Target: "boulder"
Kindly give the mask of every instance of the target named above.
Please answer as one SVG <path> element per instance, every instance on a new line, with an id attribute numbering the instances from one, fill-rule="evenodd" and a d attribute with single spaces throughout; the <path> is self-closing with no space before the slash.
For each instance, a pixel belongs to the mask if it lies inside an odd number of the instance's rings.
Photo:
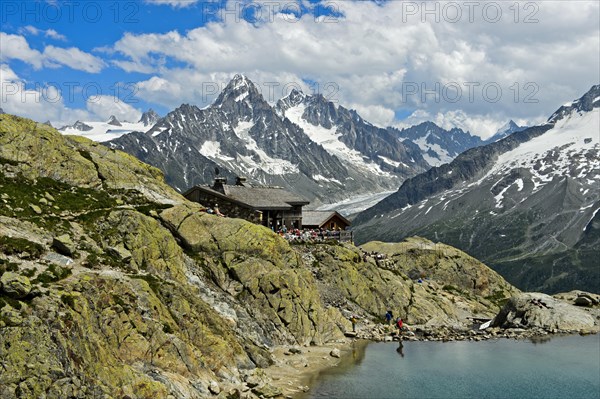
<path id="1" fill-rule="evenodd" d="M 560 331 L 575 331 L 592 329 L 596 328 L 594 317 L 584 310 L 573 305 L 563 302 L 545 294 L 539 293 L 523 293 L 512 296 L 494 319 L 492 323 L 492 327 L 512 328 L 518 327 L 530 329 L 539 328 L 549 331 L 557 330 Z"/>
<path id="2" fill-rule="evenodd" d="M 217 382 L 215 381 L 211 381 L 208 388 L 211 393 L 216 395 L 220 393 L 221 391 L 221 390 Z"/>
<path id="3" fill-rule="evenodd" d="M 52 247 L 59 253 L 66 256 L 73 256 L 76 250 L 76 246 L 69 236 L 69 235 L 65 234 L 54 238 L 52 243 Z"/>
<path id="4" fill-rule="evenodd" d="M 22 298 L 26 296 L 30 293 L 32 287 L 30 281 L 27 277 L 11 272 L 5 272 L 0 279 L 2 290 L 5 294 L 13 298 L 17 299 Z"/>
<path id="5" fill-rule="evenodd" d="M 340 355 L 340 350 L 336 348 L 335 348 L 330 352 L 330 356 L 336 358 L 340 358 L 341 354 Z"/>
<path id="6" fill-rule="evenodd" d="M 281 389 L 270 384 L 265 384 L 265 385 L 252 389 L 252 392 L 256 395 L 260 397 L 269 398 L 277 397 L 283 394 Z"/>
<path id="7" fill-rule="evenodd" d="M 575 300 L 575 304 L 576 306 L 589 307 L 593 306 L 593 302 L 592 299 L 586 296 L 578 296 Z"/>
<path id="8" fill-rule="evenodd" d="M 110 247 L 108 248 L 108 252 L 113 256 L 117 258 L 120 262 L 126 263 L 130 261 L 132 257 L 132 256 L 131 252 L 122 245 L 115 245 L 117 246 Z"/>
<path id="9" fill-rule="evenodd" d="M 17 327 L 23 323 L 23 319 L 19 313 L 10 307 L 5 307 L 0 310 L 0 325 L 4 324 L 9 327 Z"/>
<path id="10" fill-rule="evenodd" d="M 42 211 L 40 207 L 36 205 L 32 204 L 29 205 L 33 212 L 39 215 L 40 214 L 42 214 Z"/>

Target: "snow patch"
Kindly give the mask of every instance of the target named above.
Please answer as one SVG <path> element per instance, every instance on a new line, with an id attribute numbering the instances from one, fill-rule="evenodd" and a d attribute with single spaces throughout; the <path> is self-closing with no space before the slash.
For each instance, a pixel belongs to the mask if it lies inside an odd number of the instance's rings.
<path id="1" fill-rule="evenodd" d="M 220 143 L 216 141 L 205 141 L 202 146 L 199 152 L 204 156 L 210 159 L 220 160 L 225 161 L 232 161 L 235 159 L 221 154 Z"/>
<path id="2" fill-rule="evenodd" d="M 342 185 L 342 184 L 339 180 L 332 178 L 328 178 L 321 175 L 313 175 L 312 178 L 313 180 L 318 181 L 329 182 L 327 183 L 332 182 Z"/>
<path id="3" fill-rule="evenodd" d="M 117 126 L 111 125 L 106 122 L 82 122 L 93 128 L 88 131 L 81 131 L 70 127 L 64 130 L 58 130 L 64 135 L 75 135 L 85 137 L 97 142 L 106 142 L 117 138 L 134 131 L 146 132 L 152 128 L 152 126 L 146 126 L 142 123 L 137 123 L 121 122 L 121 126 Z"/>
<path id="4" fill-rule="evenodd" d="M 255 140 L 251 137 L 249 132 L 254 125 L 254 122 L 250 121 L 242 121 L 233 129 L 235 134 L 246 143 L 246 148 L 257 155 L 259 160 L 257 162 L 253 157 L 238 155 L 238 159 L 244 164 L 244 168 L 252 172 L 260 170 L 272 175 L 282 175 L 290 173 L 298 173 L 299 171 L 297 166 L 286 160 L 274 158 L 270 157 L 264 150 L 260 149 Z"/>
<path id="5" fill-rule="evenodd" d="M 558 121 L 553 128 L 541 135 L 520 145 L 514 149 L 499 156 L 495 163 L 485 176 L 470 185 L 480 185 L 485 181 L 495 176 L 506 176 L 512 169 L 527 169 L 531 174 L 535 192 L 555 177 L 563 178 L 567 176 L 580 178 L 587 177 L 589 185 L 594 182 L 590 178 L 592 173 L 596 173 L 600 167 L 600 159 L 587 157 L 588 152 L 600 149 L 600 137 L 597 132 L 600 124 L 600 109 L 596 108 L 584 114 L 572 114 Z M 573 164 L 578 161 L 585 164 L 583 169 L 573 174 Z"/>
<path id="6" fill-rule="evenodd" d="M 354 165 L 358 169 L 371 174 L 375 174 L 381 176 L 391 177 L 391 174 L 382 170 L 376 163 L 365 161 L 365 157 L 358 151 L 348 148 L 340 139 L 341 133 L 337 133 L 337 127 L 335 126 L 329 129 L 319 126 L 312 125 L 302 118 L 305 108 L 305 104 L 300 104 L 285 111 L 285 116 L 293 123 L 301 127 L 310 139 L 314 142 L 323 146 L 328 153 L 335 156 L 344 162 L 348 162 Z"/>

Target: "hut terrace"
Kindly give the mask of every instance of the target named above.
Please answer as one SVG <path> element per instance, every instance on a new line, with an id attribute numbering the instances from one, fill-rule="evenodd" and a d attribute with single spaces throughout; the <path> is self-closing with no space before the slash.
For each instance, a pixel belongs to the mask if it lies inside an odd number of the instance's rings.
<path id="1" fill-rule="evenodd" d="M 302 207 L 309 204 L 309 201 L 280 187 L 258 186 L 253 186 L 247 183 L 245 178 L 237 177 L 235 185 L 229 185 L 226 178 L 219 177 L 215 179 L 213 186 L 196 186 L 183 193 L 185 197 L 192 201 L 201 203 L 206 206 L 214 208 L 218 207 L 219 211 L 228 216 L 240 218 L 278 230 L 284 226 L 288 229 L 302 229 Z"/>

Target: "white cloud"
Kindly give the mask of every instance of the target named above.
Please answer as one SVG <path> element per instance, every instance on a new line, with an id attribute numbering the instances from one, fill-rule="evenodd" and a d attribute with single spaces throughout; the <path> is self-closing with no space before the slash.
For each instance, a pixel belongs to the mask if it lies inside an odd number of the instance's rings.
<path id="1" fill-rule="evenodd" d="M 97 73 L 101 71 L 106 64 L 100 59 L 88 53 L 82 51 L 74 47 L 68 48 L 60 48 L 52 46 L 47 46 L 44 51 L 44 65 L 50 67 L 63 65 L 74 69 L 92 73 Z"/>
<path id="2" fill-rule="evenodd" d="M 101 59 L 74 47 L 68 48 L 61 48 L 50 45 L 45 47 L 43 52 L 31 48 L 26 40 L 23 36 L 3 33 L 5 32 L 0 32 L 0 61 L 5 62 L 13 59 L 17 59 L 25 62 L 31 65 L 36 69 L 41 69 L 43 66 L 53 68 L 64 66 L 74 69 L 92 73 L 98 73 L 104 68 L 105 64 Z M 33 31 L 38 28 L 31 27 Z"/>
<path id="3" fill-rule="evenodd" d="M 3 51 L 0 51 L 0 61 L 5 62 L 12 59 L 18 59 L 30 64 L 36 69 L 41 69 L 43 62 L 43 56 L 38 50 L 31 49 L 26 39 L 22 36 L 3 33 L 5 32 L 0 32 L 0 47 Z"/>
<path id="4" fill-rule="evenodd" d="M 122 121 L 137 121 L 141 116 L 141 112 L 132 106 L 112 96 L 100 96 L 90 97 L 86 104 L 86 109 L 76 109 L 66 106 L 61 90 L 51 85 L 37 87 L 33 89 L 26 87 L 26 83 L 6 64 L 0 64 L 0 90 L 1 106 L 4 112 L 32 119 L 41 122 L 49 121 L 57 128 L 72 123 L 77 120 L 88 121 L 106 121 L 112 114 Z"/>
<path id="5" fill-rule="evenodd" d="M 94 114 L 97 119 L 102 120 L 108 120 L 113 115 L 121 121 L 137 122 L 140 119 L 142 112 L 125 102 L 114 96 L 102 95 L 89 98 L 86 104 L 87 110 Z"/>
<path id="6" fill-rule="evenodd" d="M 65 36 L 59 33 L 53 29 L 42 30 L 30 25 L 28 25 L 18 29 L 19 33 L 24 34 L 30 34 L 36 36 L 43 33 L 45 36 L 56 40 L 65 41 L 67 40 Z"/>
<path id="7" fill-rule="evenodd" d="M 49 29 L 44 32 L 46 37 L 49 37 L 56 40 L 65 41 L 67 40 L 66 36 L 63 35 L 59 33 L 53 29 Z"/>
<path id="8" fill-rule="evenodd" d="M 449 22 L 451 15 L 439 14 L 441 22 L 437 23 L 420 9 L 416 16 L 407 16 L 407 2 L 389 2 L 379 5 L 367 2 L 345 2 L 325 3 L 343 13 L 343 18 L 316 19 L 311 14 L 292 20 L 288 14 L 262 15 L 261 22 L 252 24 L 224 12 L 221 21 L 185 32 L 126 34 L 113 46 L 117 56 L 113 63 L 127 71 L 151 73 L 151 77 L 141 82 L 139 96 L 172 108 L 183 102 L 205 104 L 207 91 L 202 89 L 217 83 L 221 85 L 236 72 L 245 73 L 259 85 L 273 80 L 283 84 L 293 81 L 305 86 L 304 79 L 318 82 L 321 86 L 332 82 L 340 89 L 335 93 L 341 105 L 350 105 L 375 123 L 387 123 L 394 109 L 419 109 L 447 124 L 459 123 L 475 133 L 487 134 L 510 119 L 530 120 L 552 113 L 562 102 L 579 96 L 597 82 L 600 63 L 596 49 L 600 46 L 597 2 L 548 2 L 534 3 L 537 8 L 525 9 L 521 2 L 518 16 L 509 8 L 513 3 L 494 3 L 502 6 L 502 18 L 494 24 L 483 14 L 482 5 L 475 9 L 471 23 L 464 3 L 454 3 L 462 7 L 462 19 L 455 23 Z M 490 101 L 490 95 L 498 87 L 503 91 L 498 101 Z M 456 102 L 452 90 L 458 86 L 462 91 Z M 437 96 L 427 95 L 423 91 L 439 88 Z M 527 16 L 539 19 L 537 23 L 524 23 Z M 441 10 L 452 2 L 436 2 Z M 423 2 L 409 2 L 420 8 L 425 7 Z M 417 84 L 417 94 L 406 95 Z M 474 82 L 479 86 L 466 86 Z"/>
<path id="9" fill-rule="evenodd" d="M 393 119 L 398 110 L 415 112 L 403 124 L 429 119 L 446 127 L 458 126 L 485 137 L 509 120 L 533 123 L 550 114 L 564 102 L 579 97 L 593 84 L 598 83 L 600 32 L 598 21 L 599 3 L 595 1 L 566 2 L 552 1 L 532 3 L 494 2 L 502 7 L 502 18 L 497 22 L 486 21 L 481 5 L 475 7 L 471 23 L 465 3 L 455 2 L 462 10 L 462 20 L 453 23 L 440 11 L 440 23 L 434 21 L 435 15 L 424 14 L 424 2 L 386 2 L 380 5 L 369 2 L 325 2 L 321 4 L 302 2 L 306 8 L 325 7 L 340 10 L 342 18 L 303 16 L 296 18 L 277 10 L 277 5 L 294 9 L 295 1 L 278 4 L 266 1 L 251 3 L 263 5 L 260 21 L 249 23 L 230 13 L 215 14 L 222 20 L 188 31 L 157 33 L 126 33 L 114 45 L 102 47 L 104 60 L 78 49 L 49 46 L 42 50 L 32 49 L 23 36 L 0 33 L 1 61 L 22 60 L 35 68 L 65 66 L 95 74 L 111 64 L 125 71 L 148 74 L 138 84 L 138 97 L 172 109 L 185 102 L 204 106 L 213 100 L 217 91 L 236 73 L 245 73 L 262 89 L 267 100 L 273 101 L 285 94 L 284 84 L 298 84 L 306 93 L 318 92 L 358 111 L 366 119 L 378 125 L 401 124 Z M 181 8 L 197 5 L 197 1 L 167 0 L 147 0 L 147 2 Z M 60 38 L 57 32 L 26 26 L 20 33 Z M 91 117 L 110 116 L 109 107 L 98 106 L 88 112 Z M 248 2 L 230 1 L 227 10 L 249 7 Z M 431 2 L 442 10 L 453 2 Z M 270 82 L 280 83 L 271 96 L 268 90 Z M 497 87 L 503 91 L 498 99 L 489 97 Z M 527 16 L 537 18 L 537 23 L 524 23 Z M 416 15 L 410 15 L 408 6 L 417 6 Z M 125 107 L 122 111 L 131 118 L 133 111 Z M 519 15 L 514 14 L 515 3 L 519 9 Z M 456 99 L 457 86 L 461 91 Z"/>
<path id="10" fill-rule="evenodd" d="M 361 104 L 355 104 L 349 107 L 347 104 L 341 104 L 344 106 L 354 109 L 367 121 L 372 123 L 377 126 L 382 127 L 386 127 L 391 126 L 394 122 L 395 113 L 393 109 L 387 108 L 382 106 L 374 105 L 370 105 L 366 106 Z"/>
<path id="11" fill-rule="evenodd" d="M 65 124 L 70 123 L 78 119 L 83 120 L 90 120 L 92 116 L 89 111 L 70 108 L 65 105 L 64 100 L 59 90 L 52 86 L 40 87 L 33 89 L 27 89 L 23 80 L 6 64 L 0 64 L 0 95 L 2 108 L 7 113 L 29 118 L 40 122 L 51 121 L 55 127 L 59 127 Z"/>

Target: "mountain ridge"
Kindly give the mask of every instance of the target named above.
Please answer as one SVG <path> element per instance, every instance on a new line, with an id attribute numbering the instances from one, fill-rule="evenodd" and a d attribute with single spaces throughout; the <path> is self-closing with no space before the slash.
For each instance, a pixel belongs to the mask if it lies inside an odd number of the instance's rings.
<path id="1" fill-rule="evenodd" d="M 163 169 L 168 182 L 181 191 L 197 184 L 210 184 L 217 168 L 224 177 L 244 176 L 256 184 L 279 185 L 323 203 L 344 199 L 357 193 L 385 191 L 405 178 L 425 169 L 428 165 L 423 161 L 416 147 L 393 141 L 385 129 L 377 128 L 360 118 L 357 113 L 335 105 L 319 95 L 311 96 L 292 90 L 290 94 L 273 106 L 267 103 L 253 82 L 243 75 L 235 75 L 219 95 L 213 104 L 203 109 L 185 103 L 162 118 L 145 134 L 135 133 L 122 136 L 107 143 L 110 147 L 126 151 L 147 162 Z M 300 106 L 303 110 L 296 119 L 287 117 Z"/>
<path id="2" fill-rule="evenodd" d="M 595 85 L 578 100 L 557 110 L 546 123 L 517 132 L 499 141 L 464 152 L 449 164 L 436 167 L 404 182 L 398 191 L 357 216 L 355 222 L 357 242 L 375 239 L 396 240 L 408 235 L 418 234 L 431 239 L 440 239 L 460 248 L 485 261 L 521 289 L 554 292 L 580 286 L 598 293 L 600 282 L 591 253 L 582 253 L 579 260 L 573 250 L 579 241 L 589 242 L 583 246 L 589 249 L 596 236 L 594 227 L 587 236 L 585 222 L 595 226 L 594 195 L 598 195 L 598 179 L 600 174 L 597 113 L 600 106 L 600 86 Z"/>

